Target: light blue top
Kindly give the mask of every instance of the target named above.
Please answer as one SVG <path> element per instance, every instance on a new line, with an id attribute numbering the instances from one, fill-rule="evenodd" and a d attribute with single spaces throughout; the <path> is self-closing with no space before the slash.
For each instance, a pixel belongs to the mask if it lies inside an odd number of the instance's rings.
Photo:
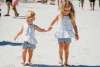
<path id="1" fill-rule="evenodd" d="M 74 37 L 73 27 L 70 19 L 69 16 L 63 16 L 61 19 L 61 23 L 60 21 L 57 31 L 56 29 L 56 35 L 55 33 L 56 38 L 70 38 Z"/>

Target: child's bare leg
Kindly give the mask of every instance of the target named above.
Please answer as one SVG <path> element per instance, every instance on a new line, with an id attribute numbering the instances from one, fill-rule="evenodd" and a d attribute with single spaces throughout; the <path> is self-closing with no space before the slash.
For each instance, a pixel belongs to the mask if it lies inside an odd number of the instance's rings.
<path id="1" fill-rule="evenodd" d="M 68 61 L 69 51 L 69 44 L 67 43 L 65 43 L 64 48 L 64 60 L 65 58 L 64 63 L 66 65 L 68 65 Z"/>
<path id="2" fill-rule="evenodd" d="M 22 61 L 23 65 L 26 61 L 27 49 L 28 48 L 23 48 L 22 54 L 22 58 L 23 62 Z"/>
<path id="3" fill-rule="evenodd" d="M 28 62 L 31 62 L 32 57 L 33 53 L 33 49 L 32 48 L 28 48 L 28 53 L 29 55 Z"/>
<path id="4" fill-rule="evenodd" d="M 60 63 L 63 64 L 63 43 L 59 43 L 59 51 Z"/>

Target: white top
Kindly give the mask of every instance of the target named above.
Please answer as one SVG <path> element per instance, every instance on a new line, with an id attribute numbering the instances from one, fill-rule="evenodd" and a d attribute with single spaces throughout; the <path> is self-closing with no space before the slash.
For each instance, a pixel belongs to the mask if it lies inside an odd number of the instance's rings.
<path id="1" fill-rule="evenodd" d="M 55 34 L 56 38 L 70 38 L 74 37 L 73 27 L 70 19 L 69 16 L 66 16 L 62 17 L 58 17 L 60 18 L 60 22 L 58 22 L 58 24 L 57 29 Z"/>
<path id="2" fill-rule="evenodd" d="M 38 26 L 34 24 L 29 25 L 26 23 L 24 23 L 23 26 L 23 32 L 22 36 L 23 42 L 26 41 L 32 44 L 37 44 L 37 41 L 35 37 L 35 30 Z"/>

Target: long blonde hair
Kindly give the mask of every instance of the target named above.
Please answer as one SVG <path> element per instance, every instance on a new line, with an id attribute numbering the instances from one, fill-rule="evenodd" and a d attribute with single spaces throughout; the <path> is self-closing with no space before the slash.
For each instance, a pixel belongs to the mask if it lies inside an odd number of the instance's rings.
<path id="1" fill-rule="evenodd" d="M 73 4 L 68 0 L 65 0 L 65 2 L 66 3 L 62 4 L 61 10 L 60 8 L 61 12 L 61 14 L 63 18 L 63 13 L 65 5 L 67 4 L 71 7 L 70 12 L 68 15 L 73 23 L 74 21 L 75 23 L 75 12 Z"/>

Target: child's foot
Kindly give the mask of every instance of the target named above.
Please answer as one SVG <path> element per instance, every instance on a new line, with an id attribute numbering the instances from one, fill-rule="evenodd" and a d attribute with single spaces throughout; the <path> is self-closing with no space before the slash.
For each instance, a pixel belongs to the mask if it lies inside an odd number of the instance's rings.
<path id="1" fill-rule="evenodd" d="M 64 64 L 64 67 L 69 67 L 69 65 L 68 64 Z"/>
<path id="2" fill-rule="evenodd" d="M 21 62 L 22 65 L 26 64 L 24 63 L 26 62 Z"/>
<path id="3" fill-rule="evenodd" d="M 61 64 L 62 66 L 63 62 L 62 59 L 61 61 L 60 59 L 59 64 Z"/>
<path id="4" fill-rule="evenodd" d="M 30 62 L 28 62 L 23 65 L 28 66 L 29 66 L 33 63 Z"/>

